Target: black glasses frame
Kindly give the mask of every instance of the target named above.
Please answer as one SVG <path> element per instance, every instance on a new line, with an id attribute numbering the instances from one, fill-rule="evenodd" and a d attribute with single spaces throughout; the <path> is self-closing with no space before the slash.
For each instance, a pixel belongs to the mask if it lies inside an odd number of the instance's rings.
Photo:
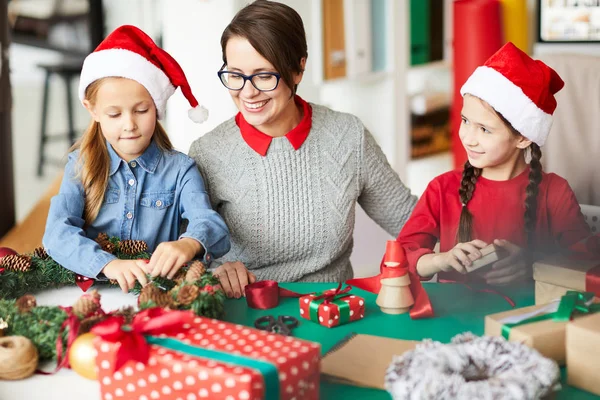
<path id="1" fill-rule="evenodd" d="M 247 81 L 250 81 L 254 88 L 262 92 L 269 92 L 274 90 L 277 88 L 281 78 L 281 74 L 274 72 L 261 72 L 250 75 L 245 75 L 241 73 L 237 72 L 229 71 L 221 69 L 217 73 L 219 79 L 224 86 L 229 90 L 240 91 L 244 88 Z M 254 83 L 252 79 L 256 76 L 260 76 L 261 75 L 270 75 L 276 77 L 276 82 L 275 86 L 271 89 L 264 90 L 257 87 Z M 224 73 L 236 75 L 244 79 L 242 86 L 238 89 L 233 89 L 227 86 L 225 82 L 223 81 L 222 76 Z"/>

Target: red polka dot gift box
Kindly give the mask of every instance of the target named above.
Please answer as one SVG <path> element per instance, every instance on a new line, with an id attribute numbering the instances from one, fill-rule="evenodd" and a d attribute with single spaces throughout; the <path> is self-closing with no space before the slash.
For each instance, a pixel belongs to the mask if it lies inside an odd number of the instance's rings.
<path id="1" fill-rule="evenodd" d="M 163 400 L 238 399 L 242 400 L 275 399 L 319 399 L 320 358 L 320 344 L 255 329 L 218 320 L 199 317 L 188 311 L 167 311 L 158 307 L 138 313 L 130 324 L 125 324 L 123 318 L 112 317 L 96 325 L 91 331 L 98 336 L 95 340 L 95 347 L 98 354 L 96 360 L 102 400 L 134 399 L 145 400 L 159 399 Z"/>
<path id="2" fill-rule="evenodd" d="M 299 298 L 300 313 L 302 317 L 311 320 L 329 328 L 333 327 L 364 318 L 364 309 L 365 303 L 362 297 L 347 293 L 352 289 L 351 285 L 341 290 L 341 284 L 335 289 L 330 289 L 319 293 L 306 295 Z"/>

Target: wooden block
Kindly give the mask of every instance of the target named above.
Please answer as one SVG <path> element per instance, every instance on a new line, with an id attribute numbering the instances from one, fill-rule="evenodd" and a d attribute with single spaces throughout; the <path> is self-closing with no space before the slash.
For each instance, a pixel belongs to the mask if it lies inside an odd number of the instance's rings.
<path id="1" fill-rule="evenodd" d="M 481 249 L 483 257 L 473 262 L 470 266 L 466 267 L 467 272 L 470 273 L 474 271 L 479 270 L 484 267 L 489 266 L 495 262 L 503 258 L 507 255 L 505 251 L 493 244 L 491 244 Z"/>

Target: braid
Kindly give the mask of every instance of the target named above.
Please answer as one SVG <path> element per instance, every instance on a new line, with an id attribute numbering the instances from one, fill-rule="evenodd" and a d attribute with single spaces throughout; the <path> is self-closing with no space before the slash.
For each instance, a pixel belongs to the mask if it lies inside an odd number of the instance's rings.
<path id="1" fill-rule="evenodd" d="M 462 204 L 463 205 L 461 213 L 456 237 L 457 243 L 467 242 L 471 240 L 472 219 L 472 215 L 467 207 L 468 202 L 471 200 L 477 180 L 481 173 L 481 169 L 472 166 L 468 160 L 464 166 L 459 192 L 459 197 Z"/>
<path id="2" fill-rule="evenodd" d="M 533 250 L 535 229 L 537 215 L 537 197 L 539 189 L 539 185 L 542 179 L 542 167 L 540 161 L 542 155 L 540 147 L 535 143 L 530 144 L 531 156 L 529 179 L 529 183 L 526 190 L 524 221 L 525 230 L 527 237 L 527 243 L 530 250 Z"/>

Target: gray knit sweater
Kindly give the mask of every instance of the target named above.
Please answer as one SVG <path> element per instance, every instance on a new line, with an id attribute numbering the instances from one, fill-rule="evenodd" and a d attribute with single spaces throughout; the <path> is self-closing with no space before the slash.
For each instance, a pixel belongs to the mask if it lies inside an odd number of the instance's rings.
<path id="1" fill-rule="evenodd" d="M 229 261 L 242 261 L 260 280 L 329 282 L 344 281 L 353 277 L 350 256 L 352 251 L 356 201 L 360 204 L 369 216 L 393 236 L 397 235 L 414 207 L 416 199 L 404 185 L 388 163 L 386 158 L 372 136 L 356 116 L 333 111 L 323 106 L 311 104 L 313 110 L 311 131 L 304 143 L 296 152 L 286 137 L 274 138 L 265 157 L 254 151 L 243 139 L 233 117 L 192 144 L 189 155 L 195 159 L 204 178 L 214 209 L 223 217 L 231 232 L 231 251 L 210 267 Z"/>

